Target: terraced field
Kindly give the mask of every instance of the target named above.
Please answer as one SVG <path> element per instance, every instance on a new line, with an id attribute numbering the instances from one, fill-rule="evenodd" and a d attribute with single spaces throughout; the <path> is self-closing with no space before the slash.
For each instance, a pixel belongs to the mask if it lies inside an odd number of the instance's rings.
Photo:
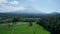
<path id="1" fill-rule="evenodd" d="M 29 26 L 28 23 L 24 22 L 19 22 L 21 23 L 17 23 L 16 25 L 10 25 L 10 29 L 7 24 L 0 24 L 0 34 L 49 34 L 49 32 L 48 32 L 43 29 L 44 28 L 34 23 L 33 24 L 32 26 Z"/>

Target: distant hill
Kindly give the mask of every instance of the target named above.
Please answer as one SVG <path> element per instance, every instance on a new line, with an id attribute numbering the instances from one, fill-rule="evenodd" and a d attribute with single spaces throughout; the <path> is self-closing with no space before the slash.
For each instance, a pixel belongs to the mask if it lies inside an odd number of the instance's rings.
<path id="1" fill-rule="evenodd" d="M 48 17 L 56 15 L 60 15 L 60 13 L 54 12 L 49 14 L 39 13 L 22 13 L 18 12 L 20 13 L 16 12 L 12 13 L 11 12 L 9 13 L 0 13 L 0 17 L 10 17 L 14 16 L 23 17 L 29 17 L 30 18 L 31 17 L 36 18 L 34 17 L 41 18 L 39 17 L 43 18 L 47 16 L 50 16 Z"/>
<path id="2" fill-rule="evenodd" d="M 54 15 L 60 14 L 60 13 L 56 12 L 54 12 L 49 14 Z"/>

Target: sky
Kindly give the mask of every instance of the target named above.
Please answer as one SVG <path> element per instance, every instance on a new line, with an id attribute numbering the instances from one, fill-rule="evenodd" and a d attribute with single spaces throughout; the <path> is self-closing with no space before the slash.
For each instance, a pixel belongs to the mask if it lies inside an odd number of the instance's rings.
<path id="1" fill-rule="evenodd" d="M 18 11 L 22 10 L 21 11 L 29 9 L 29 8 L 33 10 L 33 9 L 38 11 L 34 11 L 40 13 L 41 12 L 45 13 L 58 12 L 60 13 L 60 0 L 0 0 L 0 12 L 9 12 Z"/>

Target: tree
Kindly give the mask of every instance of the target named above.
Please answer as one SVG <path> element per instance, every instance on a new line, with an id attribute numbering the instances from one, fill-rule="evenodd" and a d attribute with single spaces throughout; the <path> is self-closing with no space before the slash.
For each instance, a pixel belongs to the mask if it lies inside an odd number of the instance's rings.
<path id="1" fill-rule="evenodd" d="M 59 14 L 59 16 L 55 15 L 48 17 L 47 15 L 47 18 L 40 18 L 43 20 L 38 20 L 40 21 L 36 23 L 38 24 L 44 28 L 44 29 L 48 31 L 52 34 L 60 34 L 60 18 L 59 20 L 60 16 Z"/>
<path id="2" fill-rule="evenodd" d="M 14 26 L 16 23 L 17 21 L 18 23 L 19 19 L 20 18 L 13 18 L 12 23 L 13 21 Z"/>
<path id="3" fill-rule="evenodd" d="M 32 26 L 32 20 L 27 21 L 29 22 L 29 26 Z"/>

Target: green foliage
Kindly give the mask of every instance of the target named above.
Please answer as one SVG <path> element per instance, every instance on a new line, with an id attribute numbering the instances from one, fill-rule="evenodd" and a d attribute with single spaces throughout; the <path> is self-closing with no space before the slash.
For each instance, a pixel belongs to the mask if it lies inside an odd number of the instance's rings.
<path id="1" fill-rule="evenodd" d="M 42 19 L 40 20 L 36 23 L 44 27 L 44 29 L 50 32 L 52 33 L 50 34 L 60 34 L 60 25 L 59 27 L 60 23 L 60 15 L 53 15 L 49 16 L 45 16 L 44 18 L 40 18 Z"/>
<path id="2" fill-rule="evenodd" d="M 31 26 L 30 28 L 26 22 L 19 22 L 21 23 L 17 23 L 14 27 L 14 32 L 12 33 L 17 34 L 34 34 L 35 31 L 35 34 L 49 34 L 49 32 L 48 32 L 43 29 L 44 28 L 34 23 L 33 24 L 32 28 Z M 11 25 L 11 29 L 10 27 L 9 29 L 7 24 L 3 25 L 0 25 L 0 34 L 11 34 L 12 30 L 13 27 Z"/>

